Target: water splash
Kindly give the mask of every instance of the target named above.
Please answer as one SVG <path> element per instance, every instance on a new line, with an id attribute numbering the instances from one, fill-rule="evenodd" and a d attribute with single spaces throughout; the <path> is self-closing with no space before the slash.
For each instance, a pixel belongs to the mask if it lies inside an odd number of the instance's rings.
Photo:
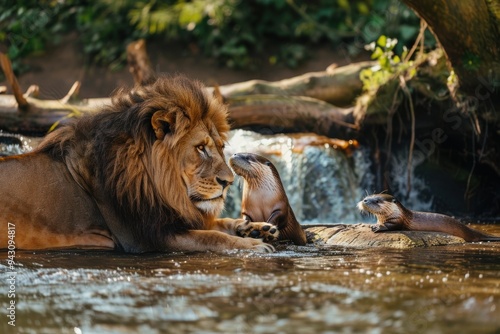
<path id="1" fill-rule="evenodd" d="M 21 154 L 26 153 L 30 151 L 37 146 L 39 141 L 38 138 L 34 138 L 22 136 L 22 135 L 6 133 L 0 130 L 0 156 L 4 156 Z"/>

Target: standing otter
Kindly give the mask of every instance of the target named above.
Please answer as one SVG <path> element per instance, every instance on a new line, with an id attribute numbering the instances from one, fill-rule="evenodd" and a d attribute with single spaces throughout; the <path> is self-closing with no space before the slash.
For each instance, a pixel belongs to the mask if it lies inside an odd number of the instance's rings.
<path id="1" fill-rule="evenodd" d="M 229 160 L 229 164 L 235 173 L 244 179 L 242 205 L 242 214 L 243 218 L 253 222 L 267 222 L 277 226 L 280 233 L 279 240 L 291 240 L 294 244 L 301 245 L 306 245 L 306 236 L 304 231 L 298 222 L 290 205 L 279 175 L 277 170 L 273 164 L 265 158 L 256 154 L 246 153 L 239 153 L 233 155 Z"/>
<path id="2" fill-rule="evenodd" d="M 361 201 L 357 205 L 360 210 L 369 212 L 377 218 L 377 224 L 371 228 L 375 233 L 380 232 L 396 230 L 425 231 L 442 232 L 463 238 L 466 242 L 483 241 L 500 241 L 500 237 L 491 236 L 470 228 L 459 222 L 453 218 L 445 215 L 434 213 L 412 211 L 406 208 L 395 198 L 388 194 L 374 194 L 366 197 Z"/>

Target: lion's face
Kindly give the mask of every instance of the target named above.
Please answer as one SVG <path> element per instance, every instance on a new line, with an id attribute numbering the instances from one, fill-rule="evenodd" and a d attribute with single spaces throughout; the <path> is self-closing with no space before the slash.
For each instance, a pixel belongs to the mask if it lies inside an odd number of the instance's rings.
<path id="1" fill-rule="evenodd" d="M 156 109 L 150 120 L 157 138 L 153 145 L 152 158 L 157 160 L 152 164 L 155 170 L 153 174 L 157 190 L 165 203 L 187 216 L 195 210 L 207 218 L 214 218 L 222 211 L 228 187 L 234 180 L 234 176 L 224 159 L 223 150 L 229 128 L 227 121 L 227 107 L 218 99 L 208 94 L 203 90 L 194 90 L 189 94 L 179 94 L 173 99 L 162 101 L 161 99 L 155 100 L 155 105 L 151 107 Z"/>
<path id="2" fill-rule="evenodd" d="M 195 206 L 201 211 L 209 214 L 218 215 L 223 208 L 224 202 L 228 187 L 233 181 L 234 177 L 231 171 L 225 162 L 223 153 L 224 143 L 217 132 L 210 133 L 204 124 L 199 124 L 195 128 L 192 134 L 183 146 L 182 152 L 182 159 L 183 163 L 182 172 L 182 178 L 187 189 L 187 194 Z"/>

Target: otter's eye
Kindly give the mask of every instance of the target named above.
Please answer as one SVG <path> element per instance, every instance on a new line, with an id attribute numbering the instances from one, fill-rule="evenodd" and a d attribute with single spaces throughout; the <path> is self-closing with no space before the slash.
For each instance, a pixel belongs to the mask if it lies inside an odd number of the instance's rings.
<path id="1" fill-rule="evenodd" d="M 270 166 L 271 164 L 271 162 L 267 161 L 266 160 L 265 165 Z"/>

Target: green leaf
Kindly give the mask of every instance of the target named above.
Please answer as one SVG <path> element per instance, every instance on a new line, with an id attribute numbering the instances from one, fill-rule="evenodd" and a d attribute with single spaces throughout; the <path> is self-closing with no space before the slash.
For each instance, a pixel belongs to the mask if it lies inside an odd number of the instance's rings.
<path id="1" fill-rule="evenodd" d="M 382 68 L 383 69 L 390 69 L 390 65 L 388 59 L 384 57 L 382 57 L 378 59 L 378 61 L 380 65 Z"/>
<path id="2" fill-rule="evenodd" d="M 407 47 L 405 46 L 403 46 L 403 51 L 401 57 L 402 59 L 406 59 L 407 56 L 409 51 Z"/>
<path id="3" fill-rule="evenodd" d="M 359 12 L 363 15 L 368 15 L 370 14 L 370 10 L 366 3 L 362 2 L 360 3 L 358 3 L 357 7 Z"/>
<path id="4" fill-rule="evenodd" d="M 385 35 L 381 35 L 378 39 L 377 41 L 377 45 L 379 45 L 381 47 L 386 47 L 387 37 Z"/>
<path id="5" fill-rule="evenodd" d="M 382 55 L 383 57 L 383 50 L 379 47 L 377 46 L 371 56 L 371 59 L 379 59 Z"/>
<path id="6" fill-rule="evenodd" d="M 392 60 L 393 63 L 395 64 L 399 64 L 401 61 L 400 57 L 397 55 L 395 55 Z"/>
<path id="7" fill-rule="evenodd" d="M 416 68 L 411 68 L 409 71 L 409 77 L 410 79 L 414 77 L 415 76 L 417 72 Z"/>
<path id="8" fill-rule="evenodd" d="M 339 7 L 347 11 L 348 10 L 350 9 L 349 1 L 345 0 L 338 0 L 337 2 Z"/>

